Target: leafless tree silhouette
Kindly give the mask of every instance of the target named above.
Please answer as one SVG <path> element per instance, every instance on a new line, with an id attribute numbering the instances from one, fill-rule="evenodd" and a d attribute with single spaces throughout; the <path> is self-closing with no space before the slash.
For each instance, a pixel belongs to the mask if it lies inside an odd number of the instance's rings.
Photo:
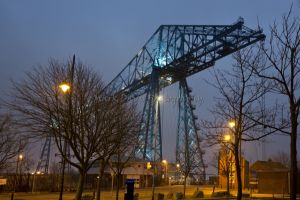
<path id="1" fill-rule="evenodd" d="M 78 170 L 80 175 L 75 200 L 81 199 L 85 177 L 87 172 L 93 165 L 97 161 L 102 159 L 98 153 L 110 148 L 105 145 L 113 145 L 110 143 L 117 143 L 116 138 L 116 134 L 112 134 L 118 122 L 113 116 L 123 115 L 122 110 L 116 110 L 116 100 L 104 90 L 104 84 L 97 74 L 88 68 L 79 61 L 75 63 L 75 56 L 65 64 L 52 59 L 47 67 L 40 66 L 27 74 L 26 79 L 20 82 L 14 82 L 13 97 L 14 101 L 7 103 L 14 112 L 18 119 L 18 125 L 25 129 L 28 137 L 41 137 L 50 136 L 54 138 L 57 147 L 60 153 L 65 160 Z M 66 148 L 69 147 L 73 156 L 71 158 Z M 62 83 L 67 84 L 63 89 Z"/>
<path id="2" fill-rule="evenodd" d="M 296 199 L 297 187 L 297 140 L 299 121 L 300 97 L 299 95 L 300 87 L 300 21 L 299 17 L 292 16 L 292 7 L 287 14 L 283 16 L 280 24 L 275 22 L 270 29 L 271 35 L 267 44 L 261 46 L 261 50 L 267 62 L 259 68 L 253 65 L 252 69 L 258 77 L 263 78 L 266 82 L 270 84 L 272 89 L 271 92 L 279 96 L 285 97 L 286 99 L 283 105 L 287 105 L 285 110 L 287 118 L 283 120 L 288 123 L 284 128 L 272 127 L 282 133 L 290 136 L 290 159 L 291 163 L 290 168 L 291 175 L 290 177 L 291 199 Z"/>
<path id="3" fill-rule="evenodd" d="M 17 158 L 16 158 L 19 153 L 24 149 L 26 143 L 20 136 L 13 125 L 13 123 L 10 115 L 8 114 L 0 114 L 0 172 L 9 164 L 11 164 L 11 162 L 16 162 Z"/>
<path id="4" fill-rule="evenodd" d="M 261 64 L 259 60 L 256 59 L 256 52 L 252 47 L 238 52 L 233 55 L 234 60 L 234 64 L 230 71 L 222 71 L 218 70 L 214 72 L 216 82 L 211 84 L 219 91 L 220 95 L 216 99 L 216 103 L 214 108 L 211 111 L 214 117 L 213 121 L 203 121 L 203 128 L 206 130 L 207 140 L 211 145 L 224 143 L 224 133 L 228 134 L 230 138 L 227 139 L 232 152 L 234 156 L 234 160 L 238 186 L 238 190 L 237 199 L 242 199 L 241 160 L 241 141 L 254 141 L 266 136 L 276 131 L 273 130 L 263 130 L 268 128 L 257 122 L 262 120 L 265 116 L 262 100 L 268 89 L 268 85 L 264 84 L 263 80 L 255 78 L 253 71 L 248 63 L 250 61 L 257 65 Z M 272 119 L 275 115 L 268 115 Z M 231 122 L 231 128 L 227 123 Z"/>

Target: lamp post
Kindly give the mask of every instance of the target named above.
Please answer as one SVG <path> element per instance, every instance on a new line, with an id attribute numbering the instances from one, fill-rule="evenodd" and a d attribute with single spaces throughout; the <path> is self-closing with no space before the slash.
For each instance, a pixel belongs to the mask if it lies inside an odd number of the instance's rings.
<path id="1" fill-rule="evenodd" d="M 71 121 L 73 120 L 72 115 L 72 90 L 75 90 L 71 88 L 73 87 L 73 86 L 75 67 L 75 55 L 73 55 L 73 57 L 70 72 L 70 84 L 68 83 L 63 83 L 59 85 L 59 87 L 64 94 L 68 93 L 68 124 L 67 128 L 69 132 L 70 130 L 73 122 Z M 62 170 L 61 185 L 59 197 L 59 200 L 62 200 L 63 191 L 64 187 L 64 177 L 66 160 L 64 156 L 66 156 L 67 150 L 67 144 L 65 139 L 64 142 L 63 151 L 64 155 L 62 155 Z"/>
<path id="2" fill-rule="evenodd" d="M 167 160 L 163 160 L 162 163 L 164 165 L 165 169 L 164 168 L 165 174 L 165 182 L 168 186 L 168 164 Z"/>
<path id="3" fill-rule="evenodd" d="M 230 147 L 229 147 L 231 139 L 231 135 L 229 134 L 225 134 L 224 137 L 224 146 L 223 155 L 219 158 L 222 159 L 224 170 L 226 174 L 226 179 L 227 192 L 230 193 L 230 188 L 229 186 L 230 184 L 232 188 L 232 160 Z M 224 163 L 225 161 L 225 165 Z"/>
<path id="4" fill-rule="evenodd" d="M 17 177 L 19 169 L 19 162 L 23 159 L 23 155 L 21 154 L 20 153 L 17 157 L 17 163 L 16 167 L 15 178 L 13 186 L 13 191 L 11 195 L 11 200 L 14 200 L 14 195 L 17 183 Z"/>
<path id="5" fill-rule="evenodd" d="M 180 172 L 179 174 L 180 167 L 180 165 L 178 162 L 176 165 L 176 182 L 179 183 L 179 176 Z"/>
<path id="6" fill-rule="evenodd" d="M 65 155 L 61 155 L 62 171 L 61 176 L 60 191 L 59 196 L 59 200 L 62 200 L 63 199 L 62 195 L 63 197 L 64 184 L 65 168 L 66 161 L 64 157 L 66 154 L 67 147 L 66 142 L 65 140 L 64 142 L 63 151 Z M 65 94 L 69 92 L 71 90 L 71 86 L 70 85 L 66 83 L 63 83 L 59 85 L 60 90 Z"/>
<path id="7" fill-rule="evenodd" d="M 157 140 L 157 136 L 154 136 L 155 140 L 154 138 L 154 144 L 155 150 L 154 148 L 153 164 L 154 164 L 152 180 L 152 198 L 150 199 L 154 200 L 155 184 L 155 174 L 157 170 L 157 165 L 158 163 L 156 161 L 156 154 L 157 148 L 156 150 Z M 158 123 L 160 127 L 160 120 L 159 122 L 160 118 L 159 116 L 160 108 L 160 102 L 164 101 L 163 100 L 163 96 L 158 94 L 159 95 L 157 95 L 155 100 L 156 104 L 155 107 L 156 105 L 155 122 L 157 122 L 153 124 L 157 125 Z M 160 133 L 155 133 L 158 134 Z"/>

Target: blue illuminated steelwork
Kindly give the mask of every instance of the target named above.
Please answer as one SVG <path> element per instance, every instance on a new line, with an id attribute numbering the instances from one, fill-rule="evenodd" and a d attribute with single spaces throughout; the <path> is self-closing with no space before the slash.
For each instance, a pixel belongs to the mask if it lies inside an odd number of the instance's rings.
<path id="1" fill-rule="evenodd" d="M 149 85 L 148 91 L 146 95 L 146 99 L 144 104 L 143 113 L 141 124 L 141 130 L 139 136 L 139 142 L 136 151 L 136 156 L 154 162 L 161 161 L 162 150 L 161 139 L 161 128 L 160 111 L 159 90 L 159 84 L 160 80 L 156 69 L 153 70 L 151 77 L 151 81 Z"/>
<path id="2" fill-rule="evenodd" d="M 163 81 L 160 82 L 160 88 L 170 85 L 185 77 L 192 75 L 213 65 L 215 61 L 238 50 L 265 38 L 261 30 L 252 30 L 243 25 L 243 19 L 240 18 L 237 22 L 232 25 L 161 25 L 158 29 L 151 37 L 122 71 L 108 84 L 107 89 L 116 92 L 122 92 L 126 94 L 131 98 L 145 94 L 151 79 L 153 68 L 159 68 L 158 72 Z"/>
<path id="3" fill-rule="evenodd" d="M 161 138 L 160 120 L 159 103 L 157 103 L 158 94 L 161 89 L 214 65 L 216 61 L 228 55 L 265 38 L 261 30 L 252 30 L 243 25 L 244 23 L 241 17 L 237 22 L 231 25 L 162 25 L 157 30 L 122 71 L 107 85 L 106 90 L 115 93 L 120 93 L 125 94 L 128 100 L 146 94 L 146 99 L 144 107 L 140 133 L 139 138 L 142 143 L 137 148 L 137 154 L 148 160 L 157 161 L 162 159 Z"/>
<path id="4" fill-rule="evenodd" d="M 191 104 L 193 99 L 190 94 L 192 90 L 187 85 L 186 79 L 184 79 L 179 82 L 179 100 L 178 104 L 179 106 L 179 110 L 176 144 L 176 163 L 180 165 L 180 169 L 187 172 L 191 175 L 195 176 L 196 179 L 201 180 L 205 180 L 205 167 L 203 157 L 204 152 L 201 148 L 201 139 L 198 133 L 198 129 L 195 122 L 197 118 L 193 111 L 196 107 Z"/>

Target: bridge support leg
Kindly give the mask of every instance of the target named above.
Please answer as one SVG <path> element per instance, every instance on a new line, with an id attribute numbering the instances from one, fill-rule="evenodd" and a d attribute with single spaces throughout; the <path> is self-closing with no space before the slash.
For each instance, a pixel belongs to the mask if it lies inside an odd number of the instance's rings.
<path id="1" fill-rule="evenodd" d="M 190 94 L 192 90 L 188 87 L 186 79 L 184 79 L 179 82 L 179 112 L 177 128 L 176 149 L 176 161 L 178 165 L 179 163 L 180 170 L 194 177 L 196 180 L 201 181 L 205 180 L 205 167 L 203 159 L 203 152 L 200 146 L 201 142 L 198 132 L 197 134 L 198 128 L 195 122 L 197 118 L 193 111 L 195 107 L 192 103 L 193 98 Z"/>
<path id="2" fill-rule="evenodd" d="M 138 146 L 136 150 L 137 157 L 139 157 L 149 161 L 156 162 L 160 162 L 162 159 L 162 151 L 161 128 L 160 105 L 160 98 L 159 94 L 160 90 L 159 85 L 159 76 L 155 69 L 154 69 L 151 75 L 151 82 L 149 85 L 144 105 L 142 118 L 140 135 L 139 136 L 139 142 Z"/>

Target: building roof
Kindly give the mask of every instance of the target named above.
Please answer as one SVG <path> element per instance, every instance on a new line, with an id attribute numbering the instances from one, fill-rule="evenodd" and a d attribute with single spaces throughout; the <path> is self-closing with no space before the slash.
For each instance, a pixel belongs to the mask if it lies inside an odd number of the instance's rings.
<path id="1" fill-rule="evenodd" d="M 279 162 L 275 162 L 271 160 L 267 160 L 269 161 L 257 161 L 253 164 L 251 165 L 250 169 L 251 171 L 262 172 L 279 172 L 288 171 L 288 168 L 283 165 L 283 164 Z"/>

